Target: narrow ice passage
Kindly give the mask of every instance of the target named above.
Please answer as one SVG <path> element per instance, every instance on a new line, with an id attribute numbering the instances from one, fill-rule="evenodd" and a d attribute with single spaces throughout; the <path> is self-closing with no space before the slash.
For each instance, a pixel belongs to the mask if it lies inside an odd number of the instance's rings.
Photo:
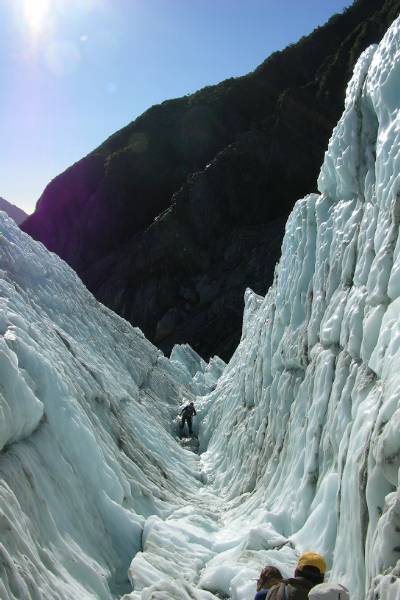
<path id="1" fill-rule="evenodd" d="M 400 600 L 400 378 L 400 23 L 396 20 L 378 47 L 370 48 L 360 57 L 348 87 L 344 112 L 331 138 L 318 183 L 320 193 L 299 200 L 289 218 L 275 280 L 265 299 L 247 291 L 241 343 L 226 368 L 217 358 L 207 366 L 186 347 L 178 347 L 168 360 L 140 332 L 97 302 L 66 264 L 22 233 L 3 213 L 0 217 L 0 600 L 117 600 L 187 600 L 229 597 L 233 600 L 249 600 L 262 565 L 274 564 L 289 576 L 301 551 L 314 550 L 326 556 L 329 578 L 348 587 L 352 600 Z M 200 454 L 196 455 L 178 444 L 174 423 L 180 401 L 195 400 Z"/>
<path id="2" fill-rule="evenodd" d="M 215 542 L 222 525 L 222 515 L 224 508 L 224 501 L 205 484 L 193 486 L 192 478 L 188 476 L 184 484 L 187 495 L 185 504 L 174 510 L 164 519 L 151 515 L 144 524 L 143 541 L 143 551 L 136 554 L 129 569 L 129 575 L 135 591 L 123 598 L 136 599 L 151 597 L 157 598 L 157 591 L 162 595 L 158 597 L 184 599 L 195 598 L 207 600 L 216 597 L 212 594 L 196 587 L 207 564 L 216 556 Z M 192 467 L 197 480 L 202 480 L 202 470 L 201 457 L 193 454 L 194 460 Z M 182 448 L 183 460 L 190 451 Z"/>
<path id="3" fill-rule="evenodd" d="M 122 600 L 156 599 L 193 600 L 222 598 L 245 599 L 254 597 L 255 581 L 266 560 L 278 565 L 285 576 L 292 575 L 297 554 L 286 538 L 280 534 L 270 522 L 261 527 L 250 518 L 243 519 L 240 514 L 240 506 L 248 494 L 231 499 L 229 488 L 225 493 L 214 485 L 215 475 L 212 457 L 194 453 L 198 450 L 196 436 L 181 439 L 182 453 L 178 460 L 188 463 L 190 471 L 183 483 L 184 503 L 164 517 L 152 515 L 145 520 L 142 538 L 142 549 L 134 557 L 129 569 L 129 577 L 135 591 L 123 596 Z M 198 397 L 196 405 L 200 422 L 207 407 L 207 398 Z M 269 545 L 272 550 L 265 552 Z"/>

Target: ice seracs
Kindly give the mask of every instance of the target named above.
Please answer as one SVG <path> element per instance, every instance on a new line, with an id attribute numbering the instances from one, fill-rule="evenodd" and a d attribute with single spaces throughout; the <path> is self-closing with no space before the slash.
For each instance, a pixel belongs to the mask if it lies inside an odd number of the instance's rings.
<path id="1" fill-rule="evenodd" d="M 348 88 L 344 113 L 332 136 L 319 179 L 320 195 L 313 194 L 298 202 L 288 222 L 275 283 L 263 301 L 248 292 L 242 340 L 216 389 L 202 428 L 205 466 L 213 473 L 213 485 L 231 499 L 241 497 L 243 502 L 226 516 L 231 532 L 235 527 L 247 537 L 249 529 L 269 525 L 288 540 L 278 555 L 270 550 L 269 533 L 252 548 L 264 553 L 265 562 L 285 562 L 288 553 L 311 549 L 324 553 L 329 562 L 331 580 L 348 586 L 352 598 L 379 597 L 392 598 L 399 597 L 399 507 L 400 426 L 398 326 L 400 319 L 398 275 L 400 267 L 399 221 L 400 209 L 400 116 L 400 30 L 396 20 L 377 49 L 372 47 L 362 54 Z M 247 547 L 242 550 L 236 542 L 212 570 L 235 566 L 236 573 L 245 568 Z M 235 576 L 230 583 L 231 598 L 239 598 Z"/>
<path id="2" fill-rule="evenodd" d="M 221 375 L 226 365 L 224 361 L 219 357 L 214 355 L 207 364 L 188 344 L 180 344 L 174 346 L 171 352 L 170 359 L 174 366 L 180 369 L 181 375 L 181 379 L 186 382 L 191 388 L 195 395 L 203 396 L 215 389 L 217 382 Z"/>
<path id="3" fill-rule="evenodd" d="M 191 453 L 183 451 L 173 436 L 173 418 L 185 387 L 176 368 L 136 330 L 96 301 L 66 264 L 20 231 L 4 213 L 0 213 L 0 412 L 0 439 L 2 450 L 0 457 L 0 546 L 1 560 L 0 595 L 1 599 L 54 598 L 109 599 L 131 589 L 128 579 L 128 568 L 134 554 L 141 549 L 144 524 L 148 515 L 167 515 L 201 486 L 196 460 Z"/>

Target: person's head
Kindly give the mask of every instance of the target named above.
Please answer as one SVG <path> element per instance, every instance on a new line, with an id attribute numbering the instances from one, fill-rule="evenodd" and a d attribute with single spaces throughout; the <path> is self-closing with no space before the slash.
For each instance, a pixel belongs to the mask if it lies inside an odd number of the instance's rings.
<path id="1" fill-rule="evenodd" d="M 348 589 L 340 584 L 328 583 L 323 583 L 313 587 L 310 591 L 308 597 L 311 600 L 349 600 L 350 597 Z"/>
<path id="2" fill-rule="evenodd" d="M 190 403 L 190 406 L 194 406 L 194 402 L 192 400 Z"/>
<path id="3" fill-rule="evenodd" d="M 315 584 L 319 584 L 324 581 L 324 577 L 326 570 L 326 564 L 324 558 L 319 554 L 312 552 L 304 552 L 300 557 L 297 564 L 295 572 L 295 576 L 301 576 L 311 581 Z"/>
<path id="4" fill-rule="evenodd" d="M 257 581 L 257 591 L 264 589 L 268 589 L 282 580 L 282 575 L 278 568 L 271 565 L 268 565 L 263 568 Z"/>

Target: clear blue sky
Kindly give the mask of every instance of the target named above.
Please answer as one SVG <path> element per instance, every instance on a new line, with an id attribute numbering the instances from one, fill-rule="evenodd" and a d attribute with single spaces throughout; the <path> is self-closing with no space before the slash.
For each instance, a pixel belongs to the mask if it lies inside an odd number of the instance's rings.
<path id="1" fill-rule="evenodd" d="M 270 54 L 305 35 L 350 4 L 352 0 L 0 0 L 0 78 L 1 84 L 0 143 L 0 195 L 30 213 L 46 185 L 52 178 L 93 149 L 112 133 L 128 123 L 150 106 L 168 98 L 180 96 L 232 76 L 242 75 L 252 70 Z"/>

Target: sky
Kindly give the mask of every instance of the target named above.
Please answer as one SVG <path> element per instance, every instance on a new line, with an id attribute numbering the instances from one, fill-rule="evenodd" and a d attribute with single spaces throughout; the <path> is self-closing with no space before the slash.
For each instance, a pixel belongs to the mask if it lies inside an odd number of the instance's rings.
<path id="1" fill-rule="evenodd" d="M 242 75 L 252 70 L 274 51 L 284 48 L 351 4 L 351 0 L 0 0 L 0 196 L 30 213 L 45 187 L 54 177 L 95 148 L 110 135 L 133 120 L 150 106 L 169 98 L 178 97 L 227 78 Z"/>

